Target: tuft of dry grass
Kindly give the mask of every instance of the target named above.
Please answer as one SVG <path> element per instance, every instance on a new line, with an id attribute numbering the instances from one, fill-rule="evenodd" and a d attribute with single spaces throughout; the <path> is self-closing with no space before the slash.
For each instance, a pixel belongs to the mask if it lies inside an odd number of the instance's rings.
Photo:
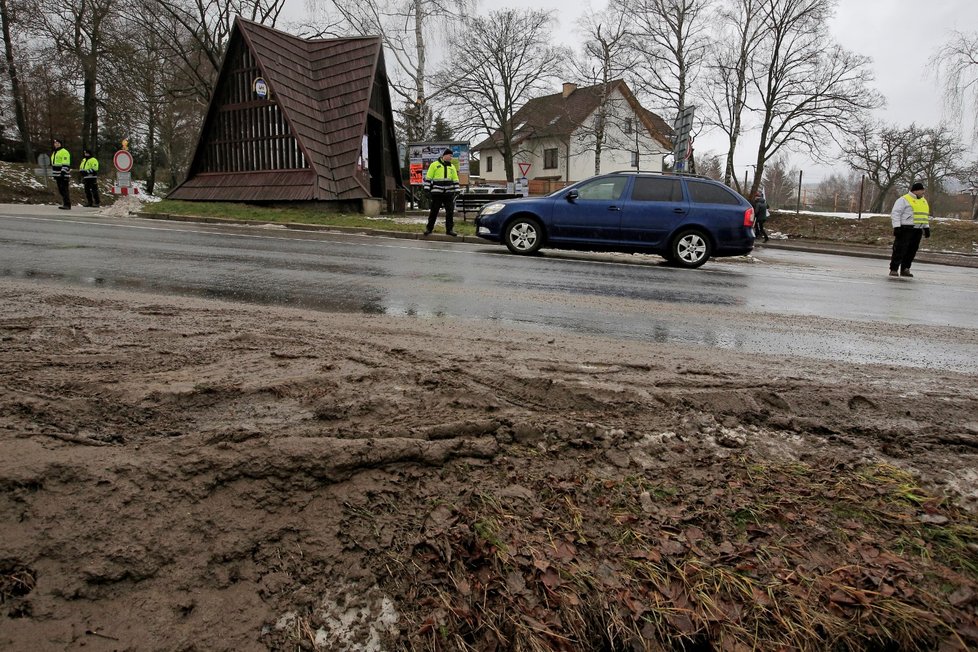
<path id="1" fill-rule="evenodd" d="M 411 556 L 422 582 L 400 577 L 394 582 L 411 582 L 420 603 L 419 626 L 410 639 L 414 649 L 603 650 L 662 649 L 932 650 L 942 645 L 955 650 L 978 644 L 973 631 L 974 605 L 951 604 L 954 591 L 978 591 L 972 544 L 976 543 L 974 518 L 921 489 L 910 475 L 886 464 L 850 471 L 799 463 L 775 464 L 746 457 L 689 477 L 679 468 L 671 477 L 610 479 L 586 475 L 519 479 L 535 493 L 536 501 L 514 501 L 475 490 L 451 507 L 457 524 L 430 548 L 448 548 L 448 554 Z"/>

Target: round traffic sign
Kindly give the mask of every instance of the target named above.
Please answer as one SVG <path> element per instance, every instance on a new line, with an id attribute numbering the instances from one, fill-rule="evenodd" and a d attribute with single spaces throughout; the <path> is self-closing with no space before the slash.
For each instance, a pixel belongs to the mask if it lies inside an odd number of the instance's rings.
<path id="1" fill-rule="evenodd" d="M 134 161 L 132 154 L 126 150 L 118 150 L 113 157 L 113 164 L 117 171 L 122 172 L 127 172 L 132 169 Z"/>

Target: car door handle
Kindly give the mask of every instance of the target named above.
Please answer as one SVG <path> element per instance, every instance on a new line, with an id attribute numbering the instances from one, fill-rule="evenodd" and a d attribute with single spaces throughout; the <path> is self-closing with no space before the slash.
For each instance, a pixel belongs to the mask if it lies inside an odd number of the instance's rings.
<path id="1" fill-rule="evenodd" d="M 682 208 L 674 208 L 674 213 L 680 213 L 678 214 L 685 213 L 686 211 L 686 209 Z"/>
<path id="2" fill-rule="evenodd" d="M 611 211 L 621 211 L 621 208 L 616 206 L 609 206 L 608 210 Z"/>

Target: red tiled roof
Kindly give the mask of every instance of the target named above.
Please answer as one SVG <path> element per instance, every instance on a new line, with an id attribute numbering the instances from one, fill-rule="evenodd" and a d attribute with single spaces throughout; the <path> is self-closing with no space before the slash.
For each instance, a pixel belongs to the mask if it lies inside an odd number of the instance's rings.
<path id="1" fill-rule="evenodd" d="M 512 121 L 520 127 L 513 133 L 513 143 L 517 144 L 531 138 L 568 137 L 600 106 L 603 83 L 593 86 L 577 88 L 566 97 L 559 93 L 532 99 L 516 112 Z M 623 80 L 609 82 L 610 91 L 619 90 L 647 129 L 650 136 L 670 150 L 673 131 L 661 117 L 641 107 Z M 498 148 L 502 138 L 501 130 L 497 130 L 492 135 L 475 146 L 473 150 Z"/>

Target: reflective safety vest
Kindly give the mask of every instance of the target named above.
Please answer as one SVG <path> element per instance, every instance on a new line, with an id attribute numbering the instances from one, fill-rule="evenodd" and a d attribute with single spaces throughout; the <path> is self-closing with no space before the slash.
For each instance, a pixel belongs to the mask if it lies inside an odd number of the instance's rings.
<path id="1" fill-rule="evenodd" d="M 455 166 L 450 163 L 446 165 L 444 162 L 439 159 L 431 163 L 428 168 L 424 185 L 425 189 L 434 194 L 457 193 L 460 189 L 459 180 Z"/>
<path id="2" fill-rule="evenodd" d="M 51 161 L 52 167 L 54 170 L 56 176 L 68 177 L 70 173 L 71 156 L 67 149 L 62 147 L 54 152 Z"/>
<path id="3" fill-rule="evenodd" d="M 913 223 L 915 227 L 924 228 L 929 228 L 929 219 L 930 215 L 928 202 L 924 197 L 919 198 L 912 193 L 908 193 L 904 198 L 913 210 Z"/>
<path id="4" fill-rule="evenodd" d="M 83 173 L 84 178 L 89 179 L 95 179 L 99 170 L 99 163 L 96 157 L 92 157 L 90 158 L 83 158 L 80 165 L 80 169 Z"/>

